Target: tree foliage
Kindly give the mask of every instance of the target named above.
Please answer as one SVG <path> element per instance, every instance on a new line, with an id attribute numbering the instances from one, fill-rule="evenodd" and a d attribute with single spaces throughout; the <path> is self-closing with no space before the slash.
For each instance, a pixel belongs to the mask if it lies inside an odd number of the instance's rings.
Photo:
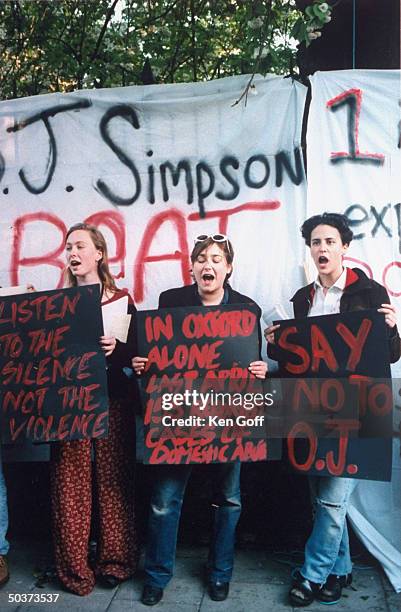
<path id="1" fill-rule="evenodd" d="M 197 81 L 244 73 L 269 72 L 284 74 L 296 70 L 295 56 L 297 43 L 301 41 L 307 44 L 320 34 L 320 29 L 330 18 L 331 5 L 320 0 L 310 0 L 304 12 L 298 9 L 296 0 L 12 0 L 0 2 L 0 94 L 2 99 L 94 87 L 109 87 L 156 82 L 163 83 Z"/>

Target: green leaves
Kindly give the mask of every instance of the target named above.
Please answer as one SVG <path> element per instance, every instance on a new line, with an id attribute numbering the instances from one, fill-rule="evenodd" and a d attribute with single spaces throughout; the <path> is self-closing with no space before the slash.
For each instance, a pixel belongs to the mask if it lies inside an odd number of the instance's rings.
<path id="1" fill-rule="evenodd" d="M 143 2 L 131 0 L 85 0 L 33 1 L 11 0 L 0 4 L 0 95 L 2 99 L 55 91 L 69 91 L 82 88 L 122 86 L 142 83 L 143 68 L 146 59 L 156 81 L 162 83 L 210 79 L 253 71 L 280 73 L 288 73 L 291 65 L 295 65 L 297 45 L 300 41 L 308 44 L 320 35 L 321 28 L 331 17 L 331 6 L 320 0 L 315 0 L 302 12 L 297 9 L 295 0 L 149 0 Z"/>
<path id="2" fill-rule="evenodd" d="M 331 19 L 331 13 L 332 9 L 328 3 L 321 0 L 314 0 L 313 3 L 306 7 L 304 13 L 304 20 L 303 22 L 304 28 L 300 27 L 297 38 L 306 44 L 306 46 L 309 46 L 313 40 L 319 38 L 321 35 L 321 30 L 327 22 L 328 23 Z"/>

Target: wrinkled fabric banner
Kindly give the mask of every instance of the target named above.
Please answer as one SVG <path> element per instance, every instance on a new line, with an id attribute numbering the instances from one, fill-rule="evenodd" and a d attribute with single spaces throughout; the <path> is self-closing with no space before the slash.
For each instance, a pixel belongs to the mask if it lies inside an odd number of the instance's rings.
<path id="1" fill-rule="evenodd" d="M 0 265 L 0 285 L 33 283 L 38 290 L 60 286 L 64 261 L 63 234 L 70 225 L 85 220 L 97 224 L 107 237 L 113 271 L 120 285 L 130 289 L 139 308 L 156 308 L 159 292 L 191 281 L 189 256 L 197 234 L 227 233 L 234 245 L 235 255 L 232 285 L 255 299 L 267 312 L 278 302 L 287 300 L 292 288 L 302 283 L 302 272 L 299 264 L 303 256 L 297 229 L 305 216 L 306 183 L 300 146 L 301 130 L 306 88 L 295 81 L 276 76 L 256 77 L 248 96 L 237 103 L 250 79 L 246 75 L 204 83 L 142 86 L 46 95 L 0 103 L 0 158 L 1 242 L 4 255 Z"/>
<path id="2" fill-rule="evenodd" d="M 400 71 L 352 70 L 348 71 L 318 72 L 312 77 L 312 101 L 309 114 L 307 137 L 308 165 L 308 216 L 325 211 L 346 213 L 355 236 L 345 258 L 346 265 L 359 268 L 385 286 L 398 311 L 398 320 L 401 321 L 401 154 Z M 401 526 L 399 518 L 401 505 L 399 440 L 394 440 L 392 479 L 390 483 L 366 481 L 360 483 L 351 497 L 349 517 L 356 532 L 368 549 L 381 563 L 395 589 L 401 592 Z M 397 379 L 401 377 L 401 361 L 391 368 Z M 399 379 L 394 388 L 395 405 L 399 404 Z"/>

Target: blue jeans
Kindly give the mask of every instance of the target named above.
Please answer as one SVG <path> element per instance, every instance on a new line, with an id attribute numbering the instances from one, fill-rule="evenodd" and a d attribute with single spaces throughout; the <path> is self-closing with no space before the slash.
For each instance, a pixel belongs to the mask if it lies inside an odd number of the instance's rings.
<path id="1" fill-rule="evenodd" d="M 175 557 L 178 527 L 185 490 L 192 469 L 191 465 L 165 465 L 155 468 L 156 476 L 151 500 L 148 533 L 144 567 L 146 584 L 162 588 L 166 586 L 172 577 Z M 240 484 L 240 463 L 213 464 L 213 479 L 214 491 L 212 506 L 214 514 L 213 531 L 210 546 L 208 564 L 210 580 L 226 582 L 230 581 L 232 575 L 234 556 L 235 530 L 241 513 Z"/>
<path id="2" fill-rule="evenodd" d="M 1 453 L 1 446 L 0 448 L 0 555 L 7 555 L 9 548 L 9 544 L 6 538 L 6 534 L 8 529 L 8 519 L 7 496 L 7 491 L 2 468 Z"/>
<path id="3" fill-rule="evenodd" d="M 312 532 L 306 544 L 304 564 L 300 573 L 307 579 L 316 583 L 324 583 L 330 574 L 344 576 L 352 571 L 352 565 L 350 555 L 346 514 L 350 496 L 359 480 L 335 477 L 319 477 L 313 476 L 309 479 L 314 515 L 314 522 Z"/>

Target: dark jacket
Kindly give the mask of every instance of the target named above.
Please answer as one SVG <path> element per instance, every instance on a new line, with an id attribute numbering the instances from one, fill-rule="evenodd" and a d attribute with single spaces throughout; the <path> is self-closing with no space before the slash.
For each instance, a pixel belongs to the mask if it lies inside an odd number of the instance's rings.
<path id="1" fill-rule="evenodd" d="M 189 286 L 185 286 L 171 289 L 161 293 L 159 299 L 159 308 L 164 308 L 184 306 L 200 306 L 202 303 L 198 292 L 196 283 Z M 260 307 L 250 298 L 232 289 L 227 283 L 226 287 L 228 294 L 227 304 L 242 304 L 246 303 L 256 305 L 258 319 L 260 322 L 261 312 Z M 261 345 L 262 347 L 260 324 L 258 326 L 259 352 L 261 355 Z"/>
<path id="2" fill-rule="evenodd" d="M 385 288 L 374 280 L 368 278 L 364 272 L 357 268 L 347 268 L 347 276 L 344 291 L 340 303 L 340 313 L 377 308 L 386 303 L 390 303 L 389 297 Z M 299 289 L 291 299 L 293 304 L 294 318 L 300 318 L 307 317 L 312 304 L 315 291 L 313 282 L 303 288 Z M 401 351 L 399 334 L 396 326 L 393 328 L 386 326 L 388 337 L 390 356 L 390 361 L 394 364 L 400 357 Z M 268 353 L 274 360 L 277 356 L 274 346 L 268 345 Z"/>

